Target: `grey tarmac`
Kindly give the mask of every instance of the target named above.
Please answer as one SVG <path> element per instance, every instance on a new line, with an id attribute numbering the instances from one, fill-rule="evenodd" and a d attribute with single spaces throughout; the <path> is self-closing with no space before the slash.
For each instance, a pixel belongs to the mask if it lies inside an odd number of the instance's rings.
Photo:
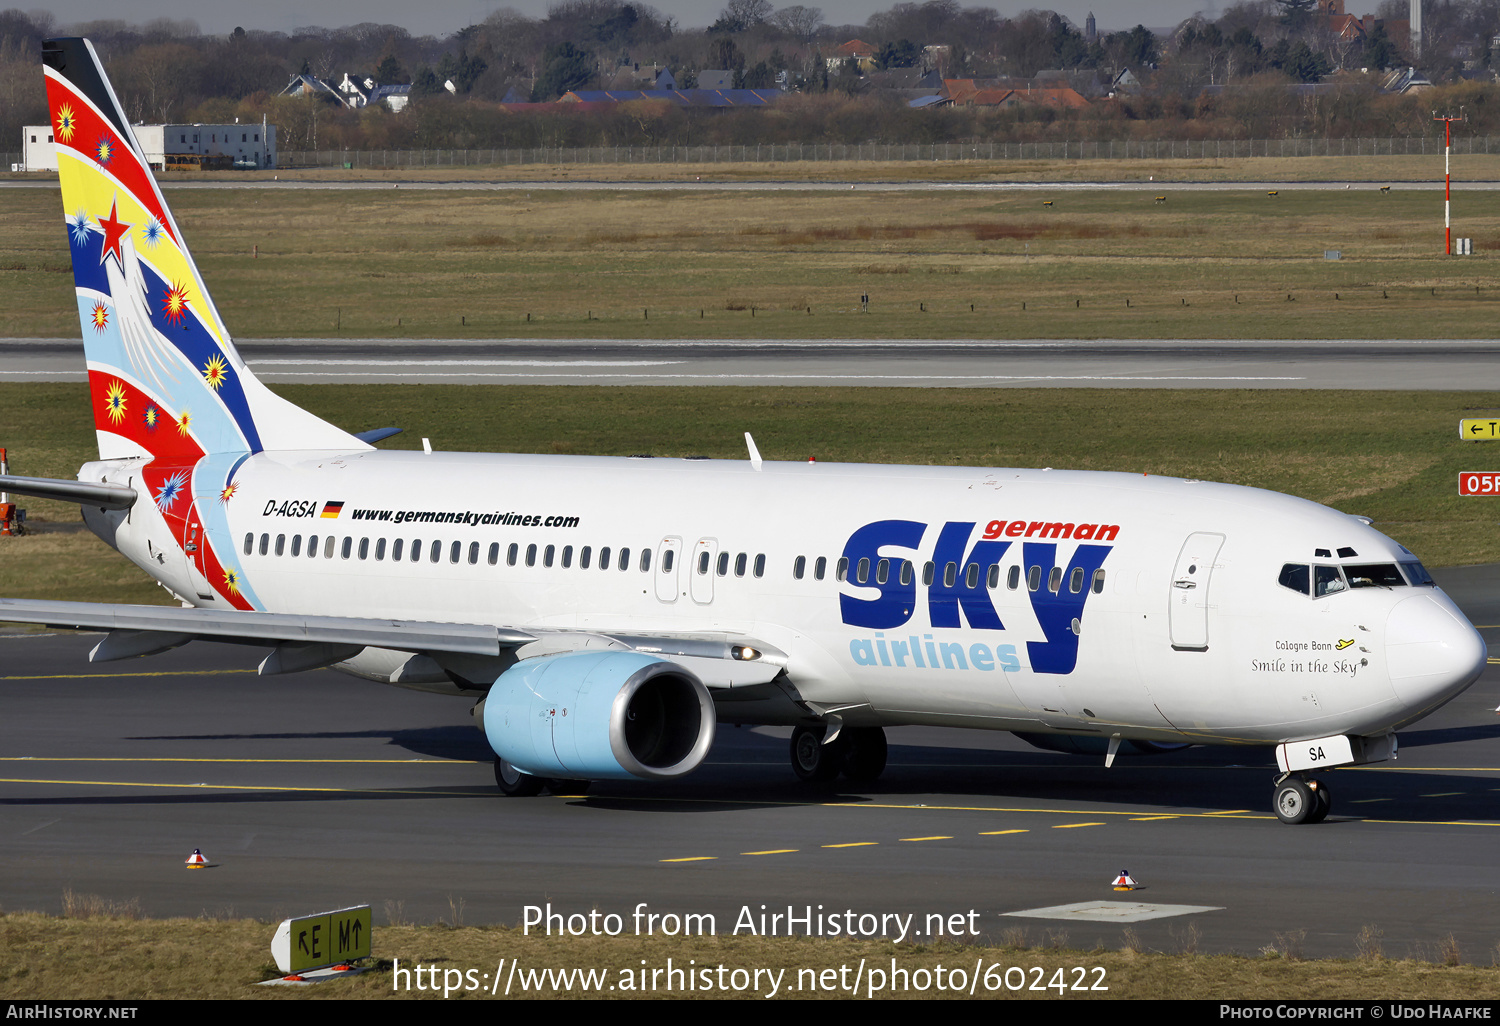
<path id="1" fill-rule="evenodd" d="M 1132 925 L 1145 946 L 1178 951 L 1196 924 L 1199 950 L 1253 954 L 1301 931 L 1306 955 L 1352 957 L 1361 928 L 1378 927 L 1387 956 L 1433 957 L 1450 933 L 1467 961 L 1489 964 L 1500 933 L 1493 916 L 1494 840 L 1500 827 L 1500 666 L 1453 702 L 1404 733 L 1398 762 L 1333 771 L 1334 813 L 1318 827 L 1283 827 L 1268 810 L 1274 765 L 1269 749 L 1196 749 L 1102 765 L 1100 760 L 1038 752 L 1007 734 L 925 728 L 892 728 L 890 766 L 876 787 L 807 790 L 788 767 L 786 731 L 723 724 L 707 765 L 680 783 L 596 782 L 587 794 L 504 799 L 494 790 L 489 750 L 469 719 L 471 701 L 381 687 L 322 671 L 270 679 L 254 675 L 258 650 L 198 644 L 153 658 L 92 666 L 85 659 L 96 635 L 0 634 L 0 908 L 60 911 L 65 891 L 139 903 L 147 916 L 245 916 L 272 919 L 369 902 L 377 925 L 391 919 L 519 924 L 527 904 L 565 911 L 712 913 L 726 934 L 742 906 L 908 914 L 977 913 L 983 936 L 995 941 L 1020 923 L 1037 943 L 1061 929 L 1072 947 L 1121 946 L 1119 925 L 1001 918 L 1004 913 L 1105 898 L 1219 909 Z M 1437 573 L 1490 639 L 1500 637 L 1500 565 Z M 1122 896 L 1109 885 L 1125 869 L 1145 888 Z M 196 847 L 217 865 L 199 872 L 182 865 Z"/>
<path id="2" fill-rule="evenodd" d="M 1500 390 L 1500 341 L 1128 340 L 921 341 L 711 340 L 646 341 L 600 338 L 556 342 L 531 338 L 461 339 L 303 339 L 239 339 L 235 345 L 258 376 L 269 383 L 376 383 L 958 387 L 1063 387 Z M 0 338 L 0 381 L 86 381 L 80 343 L 70 338 Z"/>

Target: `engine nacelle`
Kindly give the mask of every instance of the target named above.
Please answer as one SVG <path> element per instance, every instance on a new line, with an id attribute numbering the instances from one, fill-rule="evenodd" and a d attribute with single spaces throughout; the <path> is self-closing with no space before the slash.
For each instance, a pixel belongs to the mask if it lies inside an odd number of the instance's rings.
<path id="1" fill-rule="evenodd" d="M 1067 754 L 1105 756 L 1108 748 L 1108 738 L 1095 735 L 1090 736 L 1023 732 L 1013 732 L 1016 737 L 1039 749 Z M 1163 742 L 1135 739 L 1123 739 L 1118 750 L 1119 755 L 1149 755 L 1176 751 L 1192 747 L 1190 743 Z"/>
<path id="2" fill-rule="evenodd" d="M 690 670 L 660 657 L 634 651 L 575 652 L 521 661 L 500 675 L 486 697 L 483 713 L 484 731 L 493 750 L 516 768 L 532 776 L 589 779 L 673 779 L 693 771 L 707 755 L 715 734 L 715 708 L 708 690 Z"/>

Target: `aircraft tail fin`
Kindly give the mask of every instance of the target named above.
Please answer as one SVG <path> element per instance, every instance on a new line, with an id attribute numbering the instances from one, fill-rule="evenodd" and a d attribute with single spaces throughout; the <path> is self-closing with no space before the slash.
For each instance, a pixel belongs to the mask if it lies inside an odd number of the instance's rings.
<path id="1" fill-rule="evenodd" d="M 43 43 L 44 73 L 101 458 L 145 455 L 189 459 L 211 453 L 317 449 L 363 450 L 371 446 L 272 393 L 254 375 L 239 356 L 166 203 L 146 157 L 88 39 L 63 37 Z"/>

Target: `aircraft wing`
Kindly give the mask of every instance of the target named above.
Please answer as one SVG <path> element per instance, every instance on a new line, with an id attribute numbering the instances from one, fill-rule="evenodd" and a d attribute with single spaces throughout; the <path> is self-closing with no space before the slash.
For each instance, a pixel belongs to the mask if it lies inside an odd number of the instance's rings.
<path id="1" fill-rule="evenodd" d="M 523 659 L 595 647 L 626 649 L 660 655 L 696 669 L 710 687 L 769 681 L 786 665 L 787 655 L 762 642 L 729 634 L 657 634 L 567 631 L 550 628 L 527 630 L 507 626 L 127 604 L 0 599 L 0 622 L 40 624 L 56 628 L 106 631 L 106 636 L 90 653 L 91 663 L 159 653 L 196 640 L 256 645 L 274 649 L 259 668 L 264 675 L 324 667 L 349 658 L 367 647 L 419 653 L 435 657 L 472 656 L 495 658 L 510 652 Z"/>

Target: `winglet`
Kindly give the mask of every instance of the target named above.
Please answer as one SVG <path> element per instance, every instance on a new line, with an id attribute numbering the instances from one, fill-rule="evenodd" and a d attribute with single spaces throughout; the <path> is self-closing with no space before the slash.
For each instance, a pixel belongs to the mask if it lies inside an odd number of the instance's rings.
<path id="1" fill-rule="evenodd" d="M 746 431 L 744 436 L 748 447 L 751 465 L 756 472 L 761 471 L 762 467 L 762 458 L 750 433 Z"/>

